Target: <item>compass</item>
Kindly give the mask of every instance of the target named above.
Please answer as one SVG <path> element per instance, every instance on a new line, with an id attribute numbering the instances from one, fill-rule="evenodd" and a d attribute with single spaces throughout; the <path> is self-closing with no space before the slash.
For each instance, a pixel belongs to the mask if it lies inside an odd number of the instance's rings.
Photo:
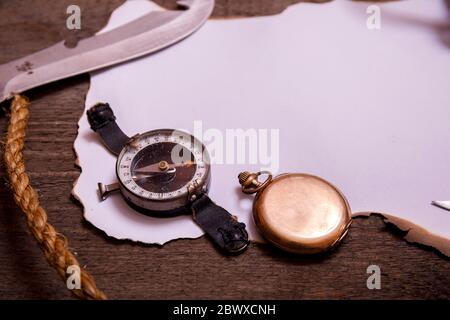
<path id="1" fill-rule="evenodd" d="M 121 191 L 127 200 L 141 208 L 158 212 L 170 215 L 171 211 L 175 210 L 188 204 L 202 194 L 207 192 L 210 179 L 210 162 L 206 148 L 194 137 L 183 132 L 169 129 L 161 129 L 134 136 L 119 155 L 116 166 L 116 171 Z"/>
<path id="2" fill-rule="evenodd" d="M 209 153 L 203 143 L 193 136 L 185 132 L 172 129 L 162 129 L 154 130 L 128 137 L 119 127 L 116 122 L 116 118 L 109 104 L 99 103 L 88 110 L 87 114 L 91 129 L 97 132 L 110 152 L 117 156 L 116 169 L 117 182 L 109 184 L 98 183 L 98 189 L 101 201 L 106 200 L 112 192 L 120 191 L 125 201 L 138 212 L 148 215 L 160 217 L 171 217 L 183 214 L 191 214 L 194 220 L 217 246 L 229 253 L 240 252 L 248 246 L 248 236 L 244 223 L 239 222 L 236 218 L 223 208 L 215 204 L 208 196 L 211 169 Z"/>

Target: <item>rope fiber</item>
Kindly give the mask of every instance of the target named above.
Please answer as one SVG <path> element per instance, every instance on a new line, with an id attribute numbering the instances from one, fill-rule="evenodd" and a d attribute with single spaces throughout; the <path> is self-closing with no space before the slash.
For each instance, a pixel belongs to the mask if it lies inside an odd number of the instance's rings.
<path id="1" fill-rule="evenodd" d="M 98 289 L 92 276 L 85 270 L 81 268 L 76 258 L 69 248 L 67 239 L 62 234 L 58 233 L 55 229 L 48 221 L 48 217 L 46 212 L 40 205 L 37 193 L 30 184 L 30 180 L 28 175 L 25 170 L 25 167 L 22 150 L 23 151 L 27 125 L 29 116 L 29 100 L 23 96 L 17 95 L 12 99 L 10 120 L 7 132 L 4 156 L 5 163 L 10 186 L 16 203 L 25 215 L 27 224 L 30 231 L 36 239 L 38 244 L 44 253 L 50 265 L 55 268 L 65 283 L 67 278 L 67 267 L 75 265 L 80 267 L 80 275 L 81 288 L 70 290 L 75 296 L 81 299 L 100 300 L 106 299 L 105 293 Z"/>

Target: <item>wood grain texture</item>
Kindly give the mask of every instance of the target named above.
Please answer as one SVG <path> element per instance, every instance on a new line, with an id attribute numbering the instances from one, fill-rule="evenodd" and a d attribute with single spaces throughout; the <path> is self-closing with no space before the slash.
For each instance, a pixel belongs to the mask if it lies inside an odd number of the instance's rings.
<path id="1" fill-rule="evenodd" d="M 75 156 L 72 148 L 77 132 L 77 122 L 83 111 L 85 96 L 89 87 L 89 76 L 83 75 L 27 92 L 32 101 L 31 112 L 25 151 L 27 169 L 54 226 L 69 238 L 71 246 L 77 253 L 79 259 L 96 278 L 98 284 L 110 298 L 131 299 L 203 299 L 210 298 L 255 299 L 273 298 L 278 299 L 343 299 L 383 299 L 450 298 L 450 265 L 448 260 L 432 250 L 408 244 L 401 239 L 401 233 L 386 225 L 379 218 L 357 219 L 341 246 L 327 257 L 300 257 L 287 254 L 265 245 L 252 245 L 247 252 L 237 257 L 224 257 L 212 247 L 209 241 L 203 238 L 192 240 L 178 240 L 161 247 L 111 239 L 84 220 L 81 205 L 70 196 L 72 185 L 80 171 L 74 164 Z M 64 39 L 78 39 L 92 34 L 105 24 L 111 13 L 123 0 L 95 0 L 60 1 L 37 0 L 2 0 L 0 4 L 1 27 L 0 38 L 0 64 L 30 53 Z M 24 219 L 10 195 L 2 166 L 0 173 L 0 296 L 4 299 L 72 299 L 54 270 L 50 268 L 25 226 Z M 218 16 L 269 14 L 280 12 L 289 1 L 252 1 L 224 0 L 218 1 L 214 14 Z M 69 32 L 65 27 L 65 8 L 74 2 L 82 8 L 82 32 Z M 382 290 L 368 290 L 366 268 L 372 264 L 380 265 L 382 273 Z M 6 131 L 7 115 L 1 114 L 0 125 L 2 133 Z M 171 8 L 173 1 L 157 1 Z"/>

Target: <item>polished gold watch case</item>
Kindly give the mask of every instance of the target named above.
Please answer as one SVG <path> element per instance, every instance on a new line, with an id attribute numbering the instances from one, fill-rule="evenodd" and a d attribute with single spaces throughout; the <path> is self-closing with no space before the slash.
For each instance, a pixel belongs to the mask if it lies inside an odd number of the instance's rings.
<path id="1" fill-rule="evenodd" d="M 302 173 L 288 173 L 279 175 L 272 179 L 270 172 L 261 172 L 255 173 L 243 172 L 238 176 L 244 193 L 257 193 L 253 205 L 253 218 L 258 229 L 265 239 L 276 246 L 289 252 L 303 254 L 315 254 L 325 252 L 335 247 L 345 236 L 351 223 L 351 210 L 347 200 L 341 191 L 333 185 L 320 177 Z M 263 182 L 258 181 L 258 176 L 267 174 L 267 179 Z"/>

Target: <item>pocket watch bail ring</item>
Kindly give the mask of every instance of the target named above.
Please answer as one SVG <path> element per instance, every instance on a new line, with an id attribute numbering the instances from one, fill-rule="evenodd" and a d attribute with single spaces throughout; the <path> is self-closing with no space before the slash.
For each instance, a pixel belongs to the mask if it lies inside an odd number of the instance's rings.
<path id="1" fill-rule="evenodd" d="M 261 190 L 267 186 L 272 180 L 272 173 L 269 171 L 260 171 L 255 173 L 251 173 L 247 171 L 243 171 L 245 172 L 241 172 L 238 176 L 239 182 L 241 184 L 242 188 L 242 192 L 246 194 L 252 194 L 257 192 Z M 258 178 L 261 175 L 267 175 L 267 178 L 262 182 L 259 181 Z"/>

